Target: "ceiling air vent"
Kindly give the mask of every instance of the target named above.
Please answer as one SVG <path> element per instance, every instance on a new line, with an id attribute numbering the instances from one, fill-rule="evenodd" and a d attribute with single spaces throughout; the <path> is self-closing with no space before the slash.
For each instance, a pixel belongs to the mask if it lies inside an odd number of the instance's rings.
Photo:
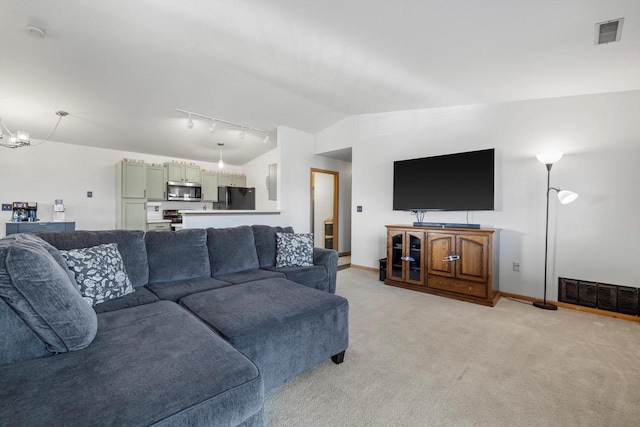
<path id="1" fill-rule="evenodd" d="M 621 38 L 621 34 L 624 18 L 617 19 L 603 22 L 595 24 L 595 45 L 611 43 L 619 41 Z"/>

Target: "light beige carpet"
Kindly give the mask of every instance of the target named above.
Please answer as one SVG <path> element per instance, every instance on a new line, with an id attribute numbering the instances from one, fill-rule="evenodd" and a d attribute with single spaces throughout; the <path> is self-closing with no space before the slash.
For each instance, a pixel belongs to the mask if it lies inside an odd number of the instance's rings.
<path id="1" fill-rule="evenodd" d="M 378 281 L 378 273 L 351 268 L 338 272 L 338 294 L 348 298 L 350 305 L 350 345 L 343 364 L 335 365 L 329 360 L 267 394 L 265 405 L 265 422 L 268 427 L 287 426 L 640 426 L 640 324 L 576 311 L 562 309 L 552 312 L 504 298 L 491 308 L 387 286 Z"/>

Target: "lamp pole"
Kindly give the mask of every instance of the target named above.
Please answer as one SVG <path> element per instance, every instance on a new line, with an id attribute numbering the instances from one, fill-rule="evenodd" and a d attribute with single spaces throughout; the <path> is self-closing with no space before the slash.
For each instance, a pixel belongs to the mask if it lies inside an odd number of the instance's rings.
<path id="1" fill-rule="evenodd" d="M 545 239 L 545 247 L 544 270 L 544 293 L 542 302 L 538 301 L 533 302 L 533 305 L 539 308 L 549 310 L 557 310 L 557 306 L 546 301 L 547 285 L 547 277 L 548 255 L 548 244 L 549 212 L 549 193 L 552 188 L 550 186 L 550 173 L 553 163 L 547 163 L 546 166 L 548 174 L 546 196 L 546 216 Z"/>

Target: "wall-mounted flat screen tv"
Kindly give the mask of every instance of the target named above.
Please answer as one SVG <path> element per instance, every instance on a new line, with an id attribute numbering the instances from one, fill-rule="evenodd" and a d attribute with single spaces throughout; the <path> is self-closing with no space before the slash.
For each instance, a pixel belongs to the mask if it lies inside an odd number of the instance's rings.
<path id="1" fill-rule="evenodd" d="M 495 149 L 483 150 L 398 161 L 394 161 L 393 209 L 410 211 L 419 210 L 445 210 L 449 211 L 486 210 L 494 210 L 494 185 Z"/>

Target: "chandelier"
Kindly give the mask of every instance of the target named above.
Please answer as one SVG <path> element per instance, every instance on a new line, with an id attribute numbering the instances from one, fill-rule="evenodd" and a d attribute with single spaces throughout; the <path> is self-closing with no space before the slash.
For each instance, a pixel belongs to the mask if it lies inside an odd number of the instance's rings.
<path id="1" fill-rule="evenodd" d="M 18 130 L 15 134 L 11 132 L 0 118 L 0 146 L 13 149 L 23 147 L 39 145 L 49 140 L 53 135 L 58 127 L 62 118 L 69 114 L 65 111 L 57 111 L 54 113 L 58 116 L 58 120 L 49 135 L 43 140 L 32 142 L 29 137 L 29 132 L 22 130 Z M 4 134 L 5 130 L 7 134 Z"/>

